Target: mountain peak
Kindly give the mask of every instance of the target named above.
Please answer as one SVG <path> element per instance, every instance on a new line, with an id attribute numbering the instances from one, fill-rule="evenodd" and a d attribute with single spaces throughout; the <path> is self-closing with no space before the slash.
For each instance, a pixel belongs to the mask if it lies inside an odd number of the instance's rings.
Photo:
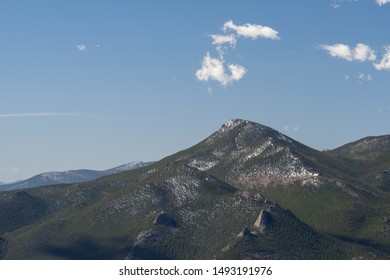
<path id="1" fill-rule="evenodd" d="M 221 129 L 231 129 L 236 127 L 241 124 L 248 124 L 249 122 L 249 121 L 241 119 L 232 119 L 222 125 Z"/>
<path id="2" fill-rule="evenodd" d="M 222 126 L 217 133 L 218 137 L 224 136 L 237 128 L 239 129 L 234 133 L 236 136 L 236 142 L 241 139 L 248 144 L 253 144 L 253 142 L 256 142 L 263 138 L 271 139 L 271 138 L 277 142 L 282 142 L 289 145 L 293 143 L 292 139 L 280 132 L 270 127 L 257 123 L 250 121 L 236 118 L 238 119 L 232 119 L 222 125 Z"/>

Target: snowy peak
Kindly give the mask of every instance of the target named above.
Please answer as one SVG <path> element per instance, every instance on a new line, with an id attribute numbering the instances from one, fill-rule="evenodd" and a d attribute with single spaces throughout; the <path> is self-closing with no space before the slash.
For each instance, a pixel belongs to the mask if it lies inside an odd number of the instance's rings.
<path id="1" fill-rule="evenodd" d="M 278 131 L 270 127 L 264 125 L 241 119 L 232 119 L 227 122 L 214 134 L 210 137 L 209 142 L 213 142 L 214 140 L 223 138 L 224 137 L 235 137 L 235 141 L 237 145 L 237 147 L 251 145 L 261 141 L 266 138 L 271 139 L 276 143 L 277 143 L 289 146 L 295 146 L 299 145 L 299 143 Z"/>
<path id="2" fill-rule="evenodd" d="M 244 125 L 249 123 L 249 121 L 240 119 L 232 119 L 227 122 L 223 124 L 220 130 L 222 132 L 224 132 L 232 129 L 242 124 L 244 124 Z"/>

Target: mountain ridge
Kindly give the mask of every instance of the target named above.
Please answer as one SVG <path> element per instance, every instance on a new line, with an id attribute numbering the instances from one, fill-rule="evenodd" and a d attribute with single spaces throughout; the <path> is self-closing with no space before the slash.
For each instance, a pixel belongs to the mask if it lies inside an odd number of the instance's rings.
<path id="1" fill-rule="evenodd" d="M 105 176 L 146 166 L 153 162 L 149 162 L 135 161 L 137 162 L 132 162 L 102 171 L 86 169 L 81 169 L 62 171 L 59 172 L 55 171 L 51 172 L 47 172 L 36 175 L 27 179 L 18 181 L 13 183 L 6 183 L 0 184 L 0 191 L 7 191 L 21 189 L 25 189 L 37 187 L 50 185 L 65 184 L 86 182 L 92 180 Z"/>
<path id="2" fill-rule="evenodd" d="M 345 159 L 334 153 L 318 151 L 296 141 L 271 128 L 245 120 L 234 119 L 226 123 L 217 131 L 195 145 L 143 168 L 122 172 L 84 183 L 6 192 L 0 198 L 0 237 L 3 242 L 0 258 L 9 259 L 233 259 L 390 259 L 390 194 L 366 178 L 355 176 L 354 159 Z M 380 164 L 390 166 L 390 161 L 383 159 Z M 15 211 L 24 206 L 24 212 Z"/>

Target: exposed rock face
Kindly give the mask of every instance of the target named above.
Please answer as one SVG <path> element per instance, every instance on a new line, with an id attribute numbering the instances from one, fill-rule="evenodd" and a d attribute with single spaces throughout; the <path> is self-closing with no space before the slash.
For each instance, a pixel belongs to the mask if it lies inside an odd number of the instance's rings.
<path id="1" fill-rule="evenodd" d="M 268 225 L 271 219 L 271 217 L 269 213 L 265 210 L 263 209 L 260 213 L 254 224 L 254 227 L 261 233 L 265 233 L 266 229 L 267 229 L 267 225 Z"/>
<path id="2" fill-rule="evenodd" d="M 143 247 L 147 244 L 150 244 L 148 245 L 155 243 L 160 238 L 160 234 L 156 232 L 152 231 L 143 231 L 137 235 L 136 242 L 135 240 L 134 246 Z"/>
<path id="3" fill-rule="evenodd" d="M 169 214 L 165 213 L 160 213 L 155 219 L 153 223 L 155 225 L 161 225 L 173 228 L 177 228 L 177 222 L 171 218 Z"/>
<path id="4" fill-rule="evenodd" d="M 248 237 L 253 236 L 253 235 L 249 228 L 245 227 L 238 235 L 238 237 Z"/>

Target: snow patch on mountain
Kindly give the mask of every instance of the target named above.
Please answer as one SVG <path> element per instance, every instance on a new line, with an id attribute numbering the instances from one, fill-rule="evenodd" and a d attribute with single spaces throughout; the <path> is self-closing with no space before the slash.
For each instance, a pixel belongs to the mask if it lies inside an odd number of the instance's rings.
<path id="1" fill-rule="evenodd" d="M 171 195 L 172 199 L 176 206 L 181 206 L 186 202 L 194 200 L 200 196 L 198 190 L 200 182 L 192 177 L 188 176 L 177 176 L 167 180 L 167 190 Z"/>
<path id="2" fill-rule="evenodd" d="M 246 161 L 259 156 L 268 148 L 270 147 L 274 147 L 272 140 L 268 140 L 268 141 L 259 147 L 258 147 L 251 153 L 247 155 L 246 155 L 244 160 Z"/>
<path id="3" fill-rule="evenodd" d="M 195 168 L 200 171 L 205 171 L 210 169 L 219 163 L 219 161 L 205 161 L 194 159 L 188 165 L 194 168 Z"/>
<path id="4" fill-rule="evenodd" d="M 235 128 L 236 127 L 244 123 L 244 124 L 248 124 L 248 121 L 239 119 L 234 119 L 230 120 L 221 126 L 220 132 L 225 132 Z"/>

